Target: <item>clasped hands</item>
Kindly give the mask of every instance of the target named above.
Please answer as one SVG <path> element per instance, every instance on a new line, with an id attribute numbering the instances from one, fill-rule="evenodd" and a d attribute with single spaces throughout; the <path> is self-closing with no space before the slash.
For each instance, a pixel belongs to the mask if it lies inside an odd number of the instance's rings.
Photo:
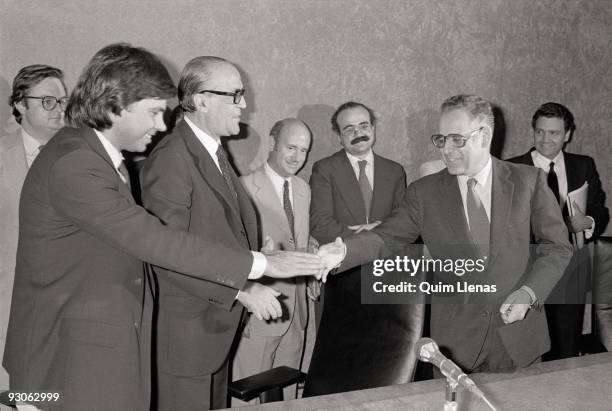
<path id="1" fill-rule="evenodd" d="M 274 250 L 274 242 L 270 237 L 266 237 L 264 247 L 260 250 L 266 257 L 266 267 L 264 275 L 275 278 L 290 278 L 298 276 L 313 276 L 311 283 L 309 289 L 309 298 L 314 299 L 318 298 L 319 291 L 317 279 L 325 282 L 330 271 L 339 266 L 346 254 L 346 247 L 341 238 L 337 238 L 335 242 L 319 247 L 315 240 L 311 239 L 308 248 L 310 253 L 294 251 L 286 251 Z M 245 286 L 237 295 L 237 300 L 259 320 L 272 320 L 282 316 L 282 308 L 278 298 L 281 294 L 276 290 L 258 282 L 249 280 Z"/>

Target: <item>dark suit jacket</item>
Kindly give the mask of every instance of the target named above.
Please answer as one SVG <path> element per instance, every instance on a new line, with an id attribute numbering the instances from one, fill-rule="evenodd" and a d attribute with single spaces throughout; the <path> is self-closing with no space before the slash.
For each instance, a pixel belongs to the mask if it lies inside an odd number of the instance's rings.
<path id="1" fill-rule="evenodd" d="M 63 128 L 53 137 L 32 165 L 23 187 L 20 206 L 20 230 L 15 281 L 4 364 L 10 375 L 12 389 L 18 391 L 60 391 L 62 401 L 42 404 L 45 410 L 148 410 L 150 391 L 151 296 L 143 270 L 143 260 L 205 280 L 235 289 L 242 289 L 252 265 L 252 255 L 241 247 L 230 247 L 210 237 L 201 238 L 165 227 L 144 209 L 135 204 L 127 186 L 122 182 L 108 155 L 92 129 Z M 218 258 L 219 254 L 227 256 L 221 262 Z"/>
<path id="2" fill-rule="evenodd" d="M 176 126 L 172 134 L 164 138 L 156 147 L 146 161 L 141 171 L 142 197 L 144 206 L 169 226 L 175 229 L 213 238 L 220 244 L 241 250 L 257 249 L 257 223 L 255 211 L 247 194 L 236 176 L 232 176 L 238 195 L 238 202 L 233 198 L 223 177 L 207 150 L 199 141 L 187 123 L 183 121 Z M 192 377 L 215 373 L 225 362 L 241 317 L 242 307 L 234 304 L 237 291 L 233 288 L 211 283 L 204 283 L 185 276 L 176 276 L 171 272 L 155 267 L 159 283 L 159 312 L 157 336 L 157 359 L 159 369 L 172 375 Z M 231 256 L 222 252 L 210 257 L 216 261 L 226 265 Z M 234 270 L 229 264 L 222 272 Z"/>
<path id="3" fill-rule="evenodd" d="M 325 286 L 324 307 L 306 383 L 304 395 L 320 395 L 392 384 L 407 381 L 410 377 L 405 378 L 406 369 L 394 355 L 394 348 L 398 343 L 407 348 L 406 332 L 411 331 L 413 309 L 407 314 L 408 306 L 361 305 L 361 268 L 357 267 L 336 276 L 330 276 Z M 340 150 L 332 155 L 319 161 L 314 164 L 310 181 L 312 197 L 310 212 L 311 235 L 322 244 L 332 241 L 338 236 L 346 238 L 354 233 L 346 227 L 366 223 L 365 206 L 356 176 L 344 150 Z M 400 205 L 406 189 L 406 177 L 403 167 L 398 163 L 374 154 L 374 182 L 370 221 L 385 220 L 395 206 Z M 371 360 L 356 360 L 368 356 Z"/>
<path id="4" fill-rule="evenodd" d="M 563 152 L 565 164 L 568 192 L 578 189 L 586 182 L 588 183 L 587 206 L 585 213 L 593 218 L 595 222 L 595 229 L 591 238 L 593 239 L 600 235 L 606 228 L 609 221 L 609 212 L 605 204 L 605 194 L 601 188 L 601 184 L 594 160 L 588 156 Z M 522 155 L 506 160 L 510 162 L 525 164 L 534 166 L 531 154 L 533 147 L 530 151 Z"/>
<path id="5" fill-rule="evenodd" d="M 609 213 L 605 203 L 605 194 L 601 188 L 601 184 L 595 164 L 592 158 L 587 156 L 563 152 L 565 164 L 568 192 L 578 189 L 586 182 L 588 183 L 586 214 L 595 220 L 595 229 L 591 238 L 584 241 L 592 241 L 604 231 L 609 221 Z M 584 303 L 588 287 L 588 281 L 590 269 L 590 255 L 588 249 L 585 247 L 580 250 L 576 251 L 570 264 L 549 298 L 549 303 Z M 520 156 L 509 159 L 508 161 L 534 166 L 531 154 L 533 147 L 530 151 Z"/>
<path id="6" fill-rule="evenodd" d="M 488 325 L 484 318 L 493 313 L 494 324 L 516 366 L 526 366 L 549 349 L 550 344 L 544 312 L 536 309 L 530 310 L 524 320 L 508 325 L 502 323 L 499 314 L 499 307 L 510 293 L 525 284 L 531 288 L 540 302 L 544 301 L 561 275 L 571 256 L 571 247 L 567 240 L 567 231 L 555 199 L 548 187 L 543 172 L 535 168 L 512 164 L 492 158 L 491 232 L 490 251 L 487 267 L 482 273 L 459 278 L 453 273 L 439 273 L 433 281 L 453 284 L 464 279 L 472 283 L 495 284 L 498 292 L 489 294 L 440 294 L 432 297 L 431 316 L 431 335 L 453 360 L 466 370 L 471 370 L 485 341 Z M 421 236 L 433 259 L 478 259 L 477 249 L 470 239 L 456 176 L 452 176 L 445 169 L 411 183 L 402 204 L 380 225 L 371 232 L 347 239 L 347 256 L 343 265 L 349 267 L 381 256 L 377 246 L 382 239 L 387 246 L 414 241 Z M 530 249 L 530 231 L 533 231 L 537 245 L 534 251 Z"/>

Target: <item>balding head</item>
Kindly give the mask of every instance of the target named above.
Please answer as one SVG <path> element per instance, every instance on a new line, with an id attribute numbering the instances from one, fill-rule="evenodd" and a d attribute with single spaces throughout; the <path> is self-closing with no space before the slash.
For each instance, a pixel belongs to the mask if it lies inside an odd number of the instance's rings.
<path id="1" fill-rule="evenodd" d="M 300 120 L 293 118 L 286 118 L 275 123 L 270 132 L 271 139 L 270 144 L 270 153 L 268 163 L 272 169 L 285 178 L 296 174 L 301 168 L 306 160 L 307 154 L 311 144 L 311 134 L 310 130 L 306 124 Z"/>

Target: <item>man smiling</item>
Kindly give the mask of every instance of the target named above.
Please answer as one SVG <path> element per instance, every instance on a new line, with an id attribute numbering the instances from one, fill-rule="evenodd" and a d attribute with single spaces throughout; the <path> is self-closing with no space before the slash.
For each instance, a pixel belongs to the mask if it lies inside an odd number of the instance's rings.
<path id="1" fill-rule="evenodd" d="M 252 268 L 255 255 L 246 249 L 221 243 L 212 237 L 196 236 L 166 227 L 155 217 L 136 204 L 130 192 L 128 176 L 123 165 L 121 150 L 143 151 L 154 133 L 167 129 L 162 116 L 168 99 L 175 95 L 175 88 L 167 71 L 158 58 L 146 50 L 125 44 L 114 44 L 101 49 L 85 68 L 71 96 L 66 112 L 67 122 L 74 127 L 63 128 L 50 140 L 29 171 L 22 192 L 20 214 L 20 231 L 14 289 L 4 361 L 10 380 L 10 390 L 21 392 L 51 391 L 60 394 L 57 402 L 36 403 L 44 410 L 149 410 L 151 352 L 151 284 L 143 269 L 143 260 L 186 274 L 202 283 L 218 283 L 237 294 L 249 276 L 267 275 L 290 276 L 298 273 L 317 273 L 325 266 L 306 253 L 292 266 L 278 266 L 276 255 L 262 256 L 266 264 L 256 272 Z M 223 262 L 213 258 L 221 254 L 227 257 Z"/>

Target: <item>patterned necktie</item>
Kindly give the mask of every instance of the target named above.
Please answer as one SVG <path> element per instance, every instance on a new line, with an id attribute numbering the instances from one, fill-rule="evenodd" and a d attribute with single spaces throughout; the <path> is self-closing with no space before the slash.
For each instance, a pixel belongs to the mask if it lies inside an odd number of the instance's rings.
<path id="1" fill-rule="evenodd" d="M 554 168 L 555 163 L 551 161 L 549 165 L 549 173 L 548 171 L 547 181 L 548 185 L 557 199 L 557 202 L 560 202 L 560 198 L 559 187 L 558 178 Z"/>
<path id="2" fill-rule="evenodd" d="M 364 202 L 366 213 L 366 221 L 369 221 L 371 203 L 373 194 L 372 188 L 366 174 L 365 168 L 367 164 L 367 160 L 358 160 L 359 170 L 359 175 L 358 180 L 359 184 L 362 194 Z"/>
<path id="3" fill-rule="evenodd" d="M 131 189 L 130 176 L 124 162 L 122 161 L 119 165 L 117 169 L 118 172 L 122 181 L 127 185 L 131 192 Z"/>
<path id="4" fill-rule="evenodd" d="M 488 247 L 490 240 L 490 224 L 484 206 L 475 190 L 475 185 L 477 184 L 477 180 L 471 177 L 467 182 L 467 187 L 468 187 L 466 199 L 470 230 L 474 243 L 480 248 L 481 256 L 488 256 Z"/>
<path id="5" fill-rule="evenodd" d="M 219 144 L 216 154 L 217 156 L 222 175 L 225 180 L 230 191 L 234 199 L 237 199 L 237 192 L 231 177 L 231 168 L 225 151 L 221 144 Z"/>
<path id="6" fill-rule="evenodd" d="M 286 179 L 283 186 L 283 207 L 291 230 L 292 236 L 295 236 L 294 229 L 294 216 L 290 199 L 289 188 L 289 183 Z"/>

